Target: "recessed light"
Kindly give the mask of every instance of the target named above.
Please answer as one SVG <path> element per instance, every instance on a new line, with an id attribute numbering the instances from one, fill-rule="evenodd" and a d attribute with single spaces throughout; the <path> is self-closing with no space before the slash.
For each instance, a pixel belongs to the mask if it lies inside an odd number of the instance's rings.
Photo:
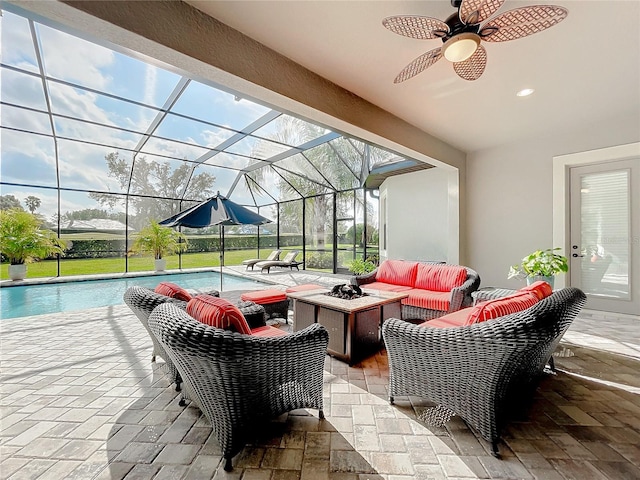
<path id="1" fill-rule="evenodd" d="M 516 95 L 519 97 L 525 97 L 531 95 L 535 90 L 531 88 L 526 88 L 517 92 Z"/>

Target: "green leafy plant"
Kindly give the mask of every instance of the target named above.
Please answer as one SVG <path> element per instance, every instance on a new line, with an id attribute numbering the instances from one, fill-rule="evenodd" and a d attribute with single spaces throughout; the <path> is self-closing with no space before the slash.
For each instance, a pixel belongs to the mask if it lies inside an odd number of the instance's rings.
<path id="1" fill-rule="evenodd" d="M 188 246 L 188 241 L 186 236 L 180 232 L 164 226 L 160 225 L 155 221 L 149 221 L 151 222 L 140 230 L 130 250 L 129 254 L 148 254 L 153 255 L 156 260 L 161 260 L 163 256 L 185 251 Z"/>
<path id="2" fill-rule="evenodd" d="M 57 254 L 64 255 L 66 247 L 66 242 L 58 238 L 55 232 L 41 227 L 44 222 L 36 215 L 18 208 L 13 208 L 0 211 L 0 253 L 13 265 L 21 265 L 50 257 Z"/>
<path id="3" fill-rule="evenodd" d="M 538 276 L 551 277 L 560 273 L 564 273 L 568 271 L 568 261 L 566 257 L 555 252 L 562 249 L 558 247 L 552 249 L 538 250 L 524 257 L 520 264 L 511 266 L 509 271 L 508 278 L 521 278 Z"/>
<path id="4" fill-rule="evenodd" d="M 357 258 L 349 262 L 348 265 L 349 270 L 356 275 L 360 275 L 372 272 L 377 267 L 375 262 L 369 258 L 365 259 L 361 258 Z"/>

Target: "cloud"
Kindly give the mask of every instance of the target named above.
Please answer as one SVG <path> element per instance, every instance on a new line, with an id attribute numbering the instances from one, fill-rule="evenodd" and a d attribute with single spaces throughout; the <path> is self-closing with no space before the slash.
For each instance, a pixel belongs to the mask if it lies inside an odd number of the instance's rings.
<path id="1" fill-rule="evenodd" d="M 105 73 L 105 69 L 114 63 L 115 57 L 114 52 L 106 48 L 40 24 L 36 27 L 40 37 L 47 74 L 53 77 L 73 82 L 99 90 L 107 90 L 114 79 Z"/>

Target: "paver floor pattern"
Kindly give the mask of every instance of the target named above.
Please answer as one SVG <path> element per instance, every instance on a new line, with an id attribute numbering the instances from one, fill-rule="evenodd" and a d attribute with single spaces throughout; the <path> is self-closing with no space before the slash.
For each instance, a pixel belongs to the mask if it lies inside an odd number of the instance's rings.
<path id="1" fill-rule="evenodd" d="M 1 321 L 0 479 L 109 479 L 113 480 L 174 479 L 316 480 L 501 478 L 506 479 L 640 479 L 640 343 L 627 332 L 638 332 L 638 318 L 600 318 L 597 313 L 581 315 L 567 334 L 556 355 L 557 375 L 544 377 L 529 407 L 505 429 L 500 448 L 503 460 L 491 457 L 488 444 L 480 439 L 456 416 L 445 427 L 433 428 L 416 419 L 429 404 L 418 398 L 399 398 L 393 407 L 387 401 L 388 367 L 385 350 L 352 367 L 326 356 L 324 380 L 325 420 L 320 420 L 316 410 L 299 410 L 284 415 L 258 430 L 254 440 L 234 460 L 234 471 L 225 473 L 219 449 L 207 420 L 194 406 L 179 407 L 178 396 L 163 373 L 162 361 L 151 363 L 151 341 L 137 319 L 125 305 L 70 313 L 21 318 Z"/>

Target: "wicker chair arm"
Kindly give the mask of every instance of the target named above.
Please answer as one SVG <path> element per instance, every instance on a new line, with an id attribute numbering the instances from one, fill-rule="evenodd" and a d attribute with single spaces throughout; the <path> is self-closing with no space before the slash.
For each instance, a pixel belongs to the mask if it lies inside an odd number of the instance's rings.
<path id="1" fill-rule="evenodd" d="M 465 267 L 467 271 L 467 278 L 461 286 L 453 288 L 451 292 L 450 305 L 449 312 L 453 312 L 472 305 L 473 303 L 473 299 L 471 293 L 475 291 L 479 288 L 481 281 L 479 274 L 475 271 L 467 267 Z"/>
<path id="2" fill-rule="evenodd" d="M 353 285 L 359 286 L 375 282 L 378 269 L 376 269 L 369 273 L 365 274 L 352 276 L 350 280 L 350 284 Z"/>

